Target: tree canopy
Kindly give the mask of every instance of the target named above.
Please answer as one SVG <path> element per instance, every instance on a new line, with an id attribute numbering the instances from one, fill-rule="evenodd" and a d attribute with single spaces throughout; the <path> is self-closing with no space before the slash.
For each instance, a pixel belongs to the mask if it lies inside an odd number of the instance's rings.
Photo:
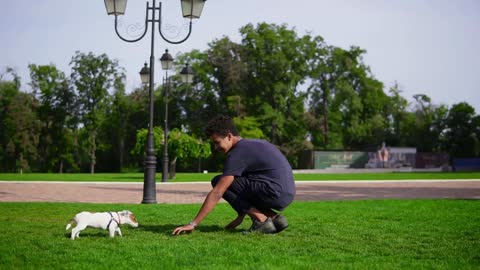
<path id="1" fill-rule="evenodd" d="M 203 133 L 203 127 L 214 115 L 225 114 L 233 117 L 242 135 L 247 138 L 261 138 L 276 144 L 295 168 L 302 151 L 309 149 L 334 150 L 371 150 L 385 142 L 389 145 L 414 147 L 423 152 L 447 152 L 453 157 L 480 157 L 480 117 L 468 103 L 463 102 L 450 106 L 434 104 L 431 98 L 421 93 L 408 97 L 401 96 L 403 92 L 398 83 L 388 86 L 376 79 L 364 59 L 365 50 L 356 46 L 342 48 L 330 45 L 321 37 L 308 34 L 301 35 L 286 25 L 260 23 L 245 25 L 239 29 L 241 39 L 237 43 L 226 37 L 212 40 L 205 51 L 194 50 L 177 55 L 177 68 L 188 62 L 196 72 L 193 84 L 182 84 L 178 75 L 171 76 L 170 100 L 165 100 L 164 85 L 159 85 L 154 92 L 154 124 L 156 152 L 162 153 L 164 106 L 168 101 L 169 157 L 179 171 L 220 170 L 219 155 L 210 155 L 211 149 Z M 76 52 L 71 61 L 69 75 L 52 65 L 29 65 L 31 91 L 26 91 L 19 76 L 9 67 L 0 76 L 0 170 L 5 171 L 35 171 L 81 172 L 141 170 L 144 158 L 144 145 L 148 120 L 148 91 L 140 85 L 134 89 L 124 89 L 125 72 L 116 59 L 112 59 L 105 54 Z"/>

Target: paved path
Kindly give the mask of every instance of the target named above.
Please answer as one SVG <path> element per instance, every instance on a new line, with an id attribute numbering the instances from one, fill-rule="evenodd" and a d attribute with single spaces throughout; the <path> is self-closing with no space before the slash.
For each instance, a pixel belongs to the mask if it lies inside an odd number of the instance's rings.
<path id="1" fill-rule="evenodd" d="M 429 198 L 476 199 L 480 199 L 480 180 L 456 180 L 452 181 L 440 180 L 424 180 L 404 181 L 320 181 L 316 182 L 306 181 L 297 182 L 297 194 L 295 199 L 301 201 L 343 200 L 376 199 L 392 198 L 396 199 Z M 116 183 L 58 182 L 24 182 L 0 181 L 0 202 L 74 202 L 97 203 L 141 203 L 143 196 L 143 183 Z M 194 203 L 202 203 L 210 188 L 210 183 L 156 183 L 157 203 L 171 203 L 175 204 Z"/>

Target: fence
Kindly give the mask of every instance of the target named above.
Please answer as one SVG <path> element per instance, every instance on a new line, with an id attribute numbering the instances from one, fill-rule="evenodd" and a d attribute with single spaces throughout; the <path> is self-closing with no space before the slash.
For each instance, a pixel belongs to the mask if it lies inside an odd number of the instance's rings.
<path id="1" fill-rule="evenodd" d="M 402 147 L 389 147 L 375 152 L 349 151 L 304 151 L 300 157 L 298 169 L 328 169 L 365 168 L 369 169 L 388 168 L 420 168 L 424 169 L 439 168 L 447 168 L 449 165 L 449 155 L 446 153 L 417 153 L 416 148 Z"/>

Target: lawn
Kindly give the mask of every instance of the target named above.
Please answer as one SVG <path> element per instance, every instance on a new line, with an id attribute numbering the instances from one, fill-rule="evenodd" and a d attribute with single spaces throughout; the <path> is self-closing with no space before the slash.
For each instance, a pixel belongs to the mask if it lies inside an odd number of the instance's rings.
<path id="1" fill-rule="evenodd" d="M 173 228 L 192 219 L 200 205 L 151 205 L 36 203 L 0 203 L 0 269 L 223 269 L 423 269 L 480 269 L 480 200 L 367 200 L 362 201 L 294 202 L 285 212 L 291 226 L 285 231 L 275 235 L 243 235 L 240 231 L 248 228 L 250 221 L 246 220 L 236 232 L 227 232 L 222 228 L 235 214 L 227 204 L 220 204 L 193 233 L 175 237 L 170 235 Z M 135 213 L 140 224 L 139 228 L 122 227 L 123 237 L 108 238 L 108 232 L 95 229 L 88 229 L 82 232 L 79 239 L 72 241 L 65 229 L 66 224 L 78 211 L 108 211 L 128 209 Z"/>
<path id="2" fill-rule="evenodd" d="M 385 172 L 380 173 L 303 173 L 293 174 L 296 181 L 306 181 L 353 180 L 401 180 L 424 179 L 480 179 L 480 172 Z M 17 174 L 7 173 L 0 173 L 0 181 L 82 181 L 91 182 L 95 181 L 108 182 L 143 182 L 143 173 L 107 173 L 85 174 L 74 174 L 34 173 Z M 210 181 L 213 177 L 220 173 L 177 173 L 177 178 L 169 181 L 172 182 L 185 182 Z M 156 178 L 157 182 L 161 182 L 161 173 L 157 173 Z"/>

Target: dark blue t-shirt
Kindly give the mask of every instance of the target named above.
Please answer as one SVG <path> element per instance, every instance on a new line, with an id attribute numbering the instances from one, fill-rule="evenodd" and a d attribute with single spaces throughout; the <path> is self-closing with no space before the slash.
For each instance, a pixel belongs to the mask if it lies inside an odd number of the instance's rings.
<path id="1" fill-rule="evenodd" d="M 262 181 L 281 194 L 285 194 L 295 195 L 295 186 L 291 167 L 284 155 L 278 150 L 276 146 L 264 140 L 252 139 L 242 139 L 235 144 L 235 146 L 228 152 L 224 167 L 223 175 L 247 177 L 250 181 Z"/>

